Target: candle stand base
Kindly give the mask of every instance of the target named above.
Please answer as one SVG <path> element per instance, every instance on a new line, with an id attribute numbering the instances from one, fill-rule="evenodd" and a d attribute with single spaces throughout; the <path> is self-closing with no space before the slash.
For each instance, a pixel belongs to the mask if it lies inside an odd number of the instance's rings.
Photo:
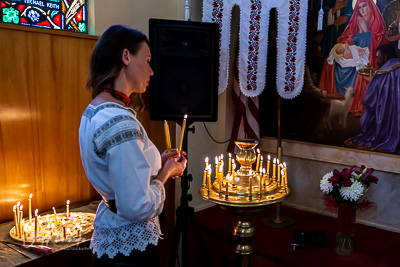
<path id="1" fill-rule="evenodd" d="M 294 224 L 294 220 L 288 217 L 282 216 L 280 214 L 281 203 L 277 203 L 276 206 L 276 215 L 274 216 L 267 216 L 261 219 L 261 223 L 272 228 L 287 228 L 293 225 Z"/>

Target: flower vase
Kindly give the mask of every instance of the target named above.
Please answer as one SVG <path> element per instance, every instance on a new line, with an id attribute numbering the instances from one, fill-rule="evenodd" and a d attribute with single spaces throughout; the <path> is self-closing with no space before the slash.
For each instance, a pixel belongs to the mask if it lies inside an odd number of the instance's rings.
<path id="1" fill-rule="evenodd" d="M 344 205 L 339 205 L 337 221 L 336 245 L 335 250 L 336 253 L 342 255 L 350 255 L 353 253 L 354 245 L 354 240 L 356 220 L 356 212 L 357 208 L 352 206 Z"/>

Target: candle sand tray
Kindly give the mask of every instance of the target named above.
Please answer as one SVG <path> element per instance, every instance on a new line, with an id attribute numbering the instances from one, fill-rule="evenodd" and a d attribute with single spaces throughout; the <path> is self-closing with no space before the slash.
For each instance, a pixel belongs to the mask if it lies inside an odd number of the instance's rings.
<path id="1" fill-rule="evenodd" d="M 68 219 L 66 213 L 57 213 L 57 224 L 55 221 L 54 215 L 50 214 L 43 216 L 38 216 L 38 230 L 36 243 L 45 243 L 50 241 L 55 243 L 62 242 L 75 242 L 82 241 L 83 236 L 92 232 L 93 230 L 93 222 L 96 215 L 95 213 L 79 212 L 71 212 Z M 23 227 L 25 227 L 26 238 L 24 241 L 24 234 L 20 236 L 16 234 L 15 226 L 11 228 L 9 234 L 15 241 L 30 243 L 34 243 L 35 239 L 35 226 L 34 224 L 35 218 L 32 218 L 32 224 L 29 226 L 29 220 L 26 220 Z M 63 218 L 65 223 L 65 236 L 64 238 Z"/>

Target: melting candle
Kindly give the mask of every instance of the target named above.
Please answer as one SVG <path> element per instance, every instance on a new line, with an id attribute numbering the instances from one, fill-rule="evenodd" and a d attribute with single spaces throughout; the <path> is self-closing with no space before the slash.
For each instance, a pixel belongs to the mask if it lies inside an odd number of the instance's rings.
<path id="1" fill-rule="evenodd" d="M 32 214 L 31 207 L 32 192 L 29 196 L 29 200 L 28 198 L 29 203 L 27 204 L 29 204 L 28 208 L 29 216 L 29 224 L 31 224 L 32 220 L 32 216 L 31 212 Z"/>
<path id="2" fill-rule="evenodd" d="M 69 206 L 70 202 L 71 201 L 67 200 L 66 205 L 66 216 L 69 217 Z"/>
<path id="3" fill-rule="evenodd" d="M 34 238 L 35 242 L 37 242 L 37 238 L 38 224 L 38 209 L 36 209 L 35 212 L 35 227 Z"/>
<path id="4" fill-rule="evenodd" d="M 179 148 L 178 152 L 180 153 L 182 151 L 182 147 L 183 141 L 185 130 L 186 125 L 187 113 L 184 117 L 184 119 L 182 125 L 181 137 L 180 142 Z"/>
<path id="5" fill-rule="evenodd" d="M 261 150 L 257 149 L 257 160 L 256 167 L 256 171 L 258 171 L 260 162 L 260 155 L 261 157 L 260 151 Z"/>

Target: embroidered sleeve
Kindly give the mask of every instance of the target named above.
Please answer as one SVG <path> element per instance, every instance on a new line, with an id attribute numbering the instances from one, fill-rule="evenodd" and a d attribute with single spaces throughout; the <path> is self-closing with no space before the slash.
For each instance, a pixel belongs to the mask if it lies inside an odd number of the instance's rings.
<path id="1" fill-rule="evenodd" d="M 155 160 L 146 158 L 144 151 L 146 141 L 139 125 L 133 118 L 127 115 L 119 115 L 109 120 L 96 131 L 94 137 L 95 148 L 97 155 L 107 161 L 109 179 L 114 192 L 117 210 L 118 215 L 128 220 L 137 222 L 151 219 L 158 215 L 162 211 L 165 192 L 157 186 L 151 186 L 150 181 L 151 175 L 158 172 L 153 167 Z"/>

